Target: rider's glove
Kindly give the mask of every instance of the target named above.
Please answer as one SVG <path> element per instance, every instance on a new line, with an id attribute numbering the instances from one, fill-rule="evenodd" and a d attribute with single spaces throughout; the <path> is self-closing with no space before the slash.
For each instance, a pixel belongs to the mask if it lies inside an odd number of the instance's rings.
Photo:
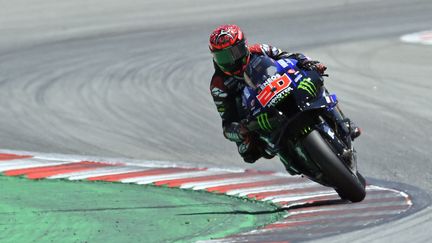
<path id="1" fill-rule="evenodd" d="M 234 122 L 224 128 L 224 136 L 231 141 L 236 142 L 240 142 L 244 141 L 248 139 L 248 135 L 249 131 L 245 125 L 242 123 Z"/>
<path id="2" fill-rule="evenodd" d="M 312 70 L 316 70 L 322 76 L 327 68 L 326 66 L 318 61 L 308 60 L 309 59 L 305 59 L 300 61 L 299 60 L 298 66 L 303 69 L 311 71 Z"/>
<path id="3" fill-rule="evenodd" d="M 324 64 L 320 63 L 317 63 L 315 66 L 316 69 L 320 75 L 323 75 L 325 72 L 327 68 Z"/>

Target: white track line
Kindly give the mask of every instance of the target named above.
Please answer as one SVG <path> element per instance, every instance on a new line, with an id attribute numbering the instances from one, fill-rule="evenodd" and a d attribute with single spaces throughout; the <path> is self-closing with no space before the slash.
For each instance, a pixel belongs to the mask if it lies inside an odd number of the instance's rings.
<path id="1" fill-rule="evenodd" d="M 209 171 L 205 170 L 205 171 L 200 170 L 202 171 L 195 170 L 197 171 L 187 171 L 171 172 L 163 173 L 155 175 L 141 176 L 134 177 L 121 180 L 121 182 L 126 183 L 147 184 L 149 184 L 158 181 L 164 180 L 179 179 L 193 177 L 212 175 L 216 175 L 224 172 L 213 171 Z"/>
<path id="2" fill-rule="evenodd" d="M 291 193 L 282 193 L 278 195 L 275 195 L 264 198 L 263 201 L 268 201 L 270 200 L 277 203 L 280 198 L 282 201 L 290 201 L 297 200 L 297 198 L 303 199 L 302 197 L 308 198 L 310 196 L 319 196 L 326 195 L 330 193 L 334 193 L 337 194 L 333 188 L 330 188 L 322 187 L 322 190 L 318 191 L 308 192 L 303 192 L 295 193 L 294 195 Z"/>
<path id="3" fill-rule="evenodd" d="M 365 208 L 365 212 L 360 213 L 362 214 L 356 213 L 346 213 L 346 212 L 339 214 L 332 214 L 331 218 L 334 219 L 339 219 L 355 217 L 361 217 L 380 216 L 385 216 L 391 214 L 395 214 L 395 211 L 400 212 L 399 208 L 394 210 L 374 211 L 367 211 L 367 208 Z M 321 215 L 307 216 L 309 217 L 301 218 L 291 218 L 288 216 L 293 216 L 293 213 L 292 215 L 288 215 L 286 218 L 281 220 L 274 223 L 272 224 L 287 224 L 297 222 L 305 222 L 314 221 L 322 219 L 327 219 L 330 217 L 329 216 L 325 214 Z"/>
<path id="4" fill-rule="evenodd" d="M 185 189 L 201 190 L 212 187 L 224 186 L 228 185 L 244 183 L 255 182 L 264 181 L 268 180 L 279 179 L 278 177 L 267 175 L 257 175 L 255 176 L 246 177 L 227 179 L 215 180 L 200 182 L 196 182 L 186 183 L 181 185 L 180 188 Z"/>
<path id="5" fill-rule="evenodd" d="M 250 194 L 266 192 L 295 189 L 306 188 L 317 187 L 321 187 L 321 186 L 315 183 L 310 181 L 311 182 L 292 183 L 288 183 L 280 185 L 276 185 L 260 187 L 251 188 L 239 189 L 231 190 L 226 192 L 227 195 L 236 195 L 242 197 L 242 196 L 246 196 Z"/>
<path id="6" fill-rule="evenodd" d="M 401 41 L 403 42 L 420 44 L 427 45 L 432 45 L 432 31 L 422 31 L 424 32 L 419 32 L 405 35 L 400 38 Z"/>
<path id="7" fill-rule="evenodd" d="M 316 197 L 328 196 L 339 195 L 333 190 L 329 190 L 325 191 L 321 191 L 312 193 L 310 193 L 302 195 L 282 196 L 274 196 L 263 199 L 263 201 L 271 201 L 275 203 L 282 202 L 286 202 L 302 200 L 307 199 L 312 199 Z"/>
<path id="8" fill-rule="evenodd" d="M 174 174 L 162 176 L 155 176 L 147 177 L 138 181 L 134 182 L 137 184 L 148 184 L 153 183 L 159 181 L 169 180 L 178 179 L 191 178 L 205 176 L 210 176 L 224 174 L 227 172 L 221 171 L 196 171 L 194 172 L 189 172 Z"/>
<path id="9" fill-rule="evenodd" d="M 323 212 L 329 212 L 347 210 L 352 210 L 354 209 L 359 210 L 363 210 L 367 211 L 367 209 L 376 208 L 388 207 L 395 206 L 405 206 L 410 207 L 406 203 L 402 203 L 397 201 L 395 202 L 385 202 L 381 205 L 379 205 L 373 204 L 373 205 L 358 203 L 342 204 L 323 207 L 316 207 L 308 209 L 309 208 L 304 208 L 296 210 L 297 209 L 290 210 L 285 218 L 289 218 L 290 216 L 310 213 Z M 397 209 L 397 211 L 402 211 L 399 209 Z M 379 212 L 384 212 L 382 211 L 376 211 Z"/>
<path id="10" fill-rule="evenodd" d="M 11 170 L 23 169 L 32 168 L 42 167 L 49 166 L 53 166 L 71 163 L 70 161 L 64 161 L 48 162 L 44 160 L 34 159 L 21 159 L 17 160 L 14 160 L 10 162 L 1 162 L 0 165 L 0 172 Z"/>

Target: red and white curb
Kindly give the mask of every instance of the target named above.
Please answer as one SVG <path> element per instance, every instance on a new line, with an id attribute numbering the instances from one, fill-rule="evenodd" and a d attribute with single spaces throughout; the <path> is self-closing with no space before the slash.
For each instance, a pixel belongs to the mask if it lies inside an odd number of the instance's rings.
<path id="1" fill-rule="evenodd" d="M 355 228 L 378 223 L 391 217 L 397 216 L 410 209 L 412 202 L 410 196 L 403 192 L 392 189 L 371 185 L 367 185 L 367 196 L 364 201 L 355 204 L 345 203 L 331 203 L 318 206 L 312 203 L 335 201 L 339 199 L 337 193 L 332 189 L 320 185 L 302 177 L 269 171 L 261 171 L 238 169 L 231 169 L 209 168 L 180 162 L 148 161 L 124 159 L 116 159 L 76 156 L 57 154 L 49 154 L 4 150 L 0 150 L 0 173 L 7 176 L 23 176 L 29 179 L 58 179 L 115 182 L 142 184 L 148 184 L 194 190 L 199 190 L 239 197 L 245 197 L 256 200 L 270 202 L 282 208 L 287 208 L 287 213 L 282 220 L 253 231 L 233 236 L 228 238 L 209 241 L 226 242 L 265 242 L 278 236 L 282 239 L 296 239 L 296 234 L 304 236 L 304 232 L 319 234 L 339 231 L 341 226 L 349 226 Z M 324 230 L 323 224 L 327 225 Z"/>
<path id="2" fill-rule="evenodd" d="M 428 30 L 430 31 L 425 31 L 409 34 L 405 35 L 400 38 L 402 42 L 412 43 L 419 44 L 428 45 L 432 45 L 432 30 Z"/>

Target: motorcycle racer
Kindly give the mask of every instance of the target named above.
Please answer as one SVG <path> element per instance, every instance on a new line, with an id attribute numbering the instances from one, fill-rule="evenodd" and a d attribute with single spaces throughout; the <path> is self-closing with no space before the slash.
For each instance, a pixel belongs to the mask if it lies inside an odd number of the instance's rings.
<path id="1" fill-rule="evenodd" d="M 323 75 L 327 67 L 320 62 L 312 60 L 300 53 L 292 53 L 286 52 L 266 44 L 258 44 L 248 45 L 247 41 L 243 32 L 237 25 L 221 25 L 214 30 L 211 34 L 209 47 L 213 57 L 213 62 L 215 71 L 210 82 L 210 91 L 217 109 L 222 119 L 223 135 L 229 140 L 236 143 L 239 153 L 245 162 L 253 163 L 261 157 L 268 158 L 274 157 L 277 152 L 271 145 L 260 139 L 257 133 L 248 131 L 241 121 L 246 118 L 248 111 L 242 108 L 241 93 L 246 84 L 244 80 L 243 74 L 250 61 L 252 55 L 264 55 L 276 60 L 287 58 L 297 59 L 299 68 L 310 70 L 314 69 Z M 339 110 L 334 109 L 331 115 L 337 121 L 342 123 L 347 120 Z M 353 128 L 350 135 L 354 139 L 360 135 L 360 129 L 350 122 L 350 124 Z"/>

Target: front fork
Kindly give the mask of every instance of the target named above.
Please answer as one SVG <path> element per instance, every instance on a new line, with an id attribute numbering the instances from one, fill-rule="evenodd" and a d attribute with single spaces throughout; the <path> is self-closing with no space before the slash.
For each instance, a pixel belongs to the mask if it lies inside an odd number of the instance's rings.
<path id="1" fill-rule="evenodd" d="M 357 173 L 356 151 L 353 147 L 352 141 L 350 136 L 341 134 L 336 131 L 325 122 L 318 125 L 318 129 L 321 134 L 333 149 L 334 151 L 345 164 L 354 175 Z"/>
<path id="2" fill-rule="evenodd" d="M 332 127 L 339 135 L 344 142 L 346 143 L 347 147 L 352 147 L 352 141 L 351 137 L 352 131 L 352 124 L 349 118 L 346 117 L 341 110 L 339 106 L 339 104 L 332 109 L 327 110 L 324 112 L 324 116 L 328 118 L 329 118 L 329 120 L 330 124 L 334 124 Z"/>

